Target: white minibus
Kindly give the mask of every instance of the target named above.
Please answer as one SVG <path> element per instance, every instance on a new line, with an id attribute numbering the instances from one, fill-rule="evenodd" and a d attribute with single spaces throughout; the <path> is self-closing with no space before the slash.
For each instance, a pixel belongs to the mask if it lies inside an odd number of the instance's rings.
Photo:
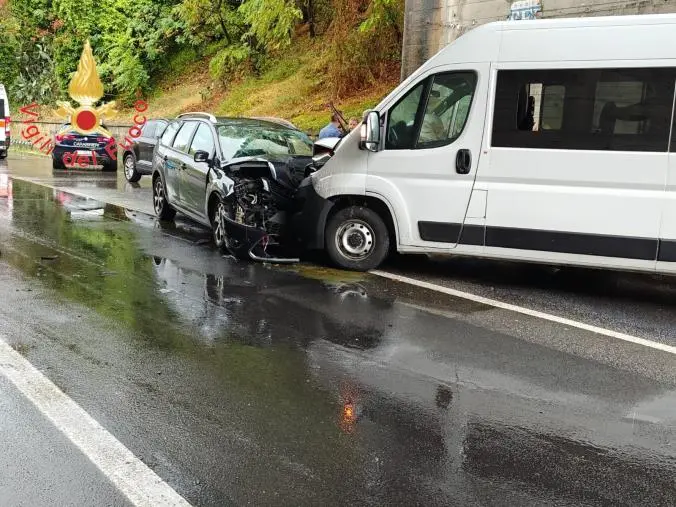
<path id="1" fill-rule="evenodd" d="M 676 69 L 676 14 L 497 22 L 479 26 L 447 46 L 403 82 L 372 111 L 367 112 L 360 131 L 354 131 L 338 144 L 331 159 L 302 183 L 299 193 L 304 211 L 298 220 L 299 236 L 309 248 L 324 248 L 333 262 L 343 268 L 366 270 L 377 267 L 392 249 L 404 253 L 444 253 L 502 259 L 647 271 L 676 272 L 676 138 L 673 134 Z"/>

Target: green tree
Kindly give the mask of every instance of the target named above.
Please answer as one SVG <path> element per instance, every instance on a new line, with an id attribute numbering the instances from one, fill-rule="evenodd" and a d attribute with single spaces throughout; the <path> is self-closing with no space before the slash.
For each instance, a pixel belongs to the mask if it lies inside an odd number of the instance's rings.
<path id="1" fill-rule="evenodd" d="M 302 12 L 296 5 L 286 0 L 248 0 L 241 5 L 238 10 L 242 14 L 244 23 L 249 27 L 244 37 L 249 40 L 253 40 L 264 51 L 277 50 L 290 44 L 292 31 L 297 22 L 302 19 Z"/>
<path id="2" fill-rule="evenodd" d="M 402 0 L 372 0 L 368 8 L 366 19 L 360 24 L 360 32 L 376 32 L 381 31 L 392 32 L 398 41 L 397 47 L 401 45 L 403 35 L 402 32 L 403 28 L 404 6 Z"/>
<path id="3" fill-rule="evenodd" d="M 184 0 L 176 7 L 175 12 L 186 25 L 184 40 L 194 45 L 211 44 L 213 55 L 210 62 L 210 71 L 214 78 L 225 81 L 234 75 L 240 75 L 245 71 L 258 69 L 262 60 L 271 53 L 290 44 L 292 31 L 298 21 L 302 19 L 302 11 L 290 0 Z"/>

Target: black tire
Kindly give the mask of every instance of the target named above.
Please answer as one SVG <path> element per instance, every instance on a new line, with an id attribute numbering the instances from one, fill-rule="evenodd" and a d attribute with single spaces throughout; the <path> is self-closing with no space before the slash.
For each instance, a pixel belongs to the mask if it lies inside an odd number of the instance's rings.
<path id="1" fill-rule="evenodd" d="M 165 220 L 169 221 L 173 219 L 176 213 L 169 203 L 166 198 L 166 190 L 163 182 L 160 176 L 156 176 L 153 181 L 153 203 L 156 216 L 161 220 Z"/>
<path id="2" fill-rule="evenodd" d="M 52 166 L 54 170 L 61 170 L 65 169 L 65 166 L 62 160 L 56 157 L 52 157 Z"/>
<path id="3" fill-rule="evenodd" d="M 123 162 L 123 166 L 125 178 L 131 183 L 138 182 L 142 176 L 137 170 L 135 157 L 132 153 L 128 153 L 124 155 Z"/>
<path id="4" fill-rule="evenodd" d="M 384 221 L 374 210 L 361 206 L 350 206 L 336 212 L 328 222 L 325 233 L 325 248 L 330 259 L 333 263 L 341 268 L 358 271 L 365 271 L 376 268 L 384 261 L 389 252 L 390 244 L 389 231 Z"/>
<path id="5" fill-rule="evenodd" d="M 7 158 L 8 152 L 6 151 L 0 151 L 0 159 L 4 159 Z"/>
<path id="6" fill-rule="evenodd" d="M 102 170 L 108 172 L 112 172 L 117 171 L 117 161 L 111 161 L 113 160 L 105 162 L 103 164 Z"/>

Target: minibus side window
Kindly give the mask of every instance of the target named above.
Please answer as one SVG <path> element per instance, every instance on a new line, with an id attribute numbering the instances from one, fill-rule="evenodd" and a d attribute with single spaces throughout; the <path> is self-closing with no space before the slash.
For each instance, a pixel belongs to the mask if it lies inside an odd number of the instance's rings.
<path id="1" fill-rule="evenodd" d="M 669 136 L 676 68 L 620 68 L 607 69 L 502 70 L 498 72 L 491 146 L 546 149 L 666 152 Z"/>
<path id="2" fill-rule="evenodd" d="M 455 72 L 435 75 L 429 93 L 416 148 L 429 148 L 442 146 L 451 143 L 462 133 L 468 117 L 476 84 L 476 74 L 472 72 Z"/>
<path id="3" fill-rule="evenodd" d="M 561 129 L 563 118 L 563 105 L 565 97 L 565 87 L 561 85 L 555 85 L 539 83 L 529 83 L 522 86 L 519 93 L 517 112 L 517 129 L 523 131 L 557 130 Z"/>
<path id="4" fill-rule="evenodd" d="M 468 118 L 477 81 L 475 72 L 452 72 L 435 75 L 419 83 L 389 110 L 385 149 L 422 149 L 443 146 L 451 143 L 461 135 Z"/>
<path id="5" fill-rule="evenodd" d="M 420 107 L 425 85 L 425 80 L 410 90 L 403 98 L 390 109 L 388 117 L 388 122 L 385 149 L 409 149 L 413 148 L 415 142 L 416 128 L 416 120 Z"/>
<path id="6" fill-rule="evenodd" d="M 548 85 L 543 87 L 542 101 L 540 111 L 540 126 L 541 130 L 558 130 L 562 127 L 563 119 L 563 106 L 565 99 L 565 87 L 561 85 Z"/>

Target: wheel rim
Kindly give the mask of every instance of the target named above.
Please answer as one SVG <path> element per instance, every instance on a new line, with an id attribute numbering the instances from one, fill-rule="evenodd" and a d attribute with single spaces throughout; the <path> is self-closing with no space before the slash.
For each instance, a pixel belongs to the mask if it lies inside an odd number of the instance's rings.
<path id="1" fill-rule="evenodd" d="M 154 187 L 154 197 L 153 195 L 154 203 L 154 208 L 157 215 L 159 215 L 162 213 L 164 206 L 164 190 L 162 182 L 160 178 L 157 178 Z"/>
<path id="2" fill-rule="evenodd" d="M 214 239 L 217 246 L 221 246 L 224 242 L 225 234 L 224 225 L 225 207 L 223 203 L 220 201 L 217 205 L 214 217 Z"/>
<path id="3" fill-rule="evenodd" d="M 352 260 L 360 260 L 369 256 L 375 247 L 375 235 L 371 226 L 367 223 L 363 221 L 354 219 L 345 222 L 336 232 L 335 239 L 337 248 L 343 256 Z"/>
<path id="4" fill-rule="evenodd" d="M 134 164 L 133 160 L 131 156 L 127 156 L 124 161 L 124 167 L 125 175 L 127 179 L 131 179 L 133 177 L 134 171 Z"/>

